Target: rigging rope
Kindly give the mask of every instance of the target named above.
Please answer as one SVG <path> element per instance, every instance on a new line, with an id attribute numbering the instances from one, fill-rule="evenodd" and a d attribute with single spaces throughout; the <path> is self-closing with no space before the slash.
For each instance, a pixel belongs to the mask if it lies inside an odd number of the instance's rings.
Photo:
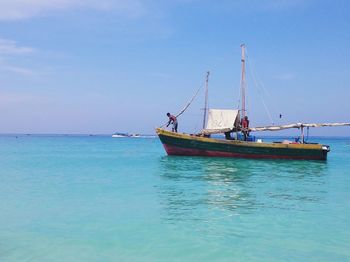
<path id="1" fill-rule="evenodd" d="M 199 87 L 195 94 L 187 104 L 176 116 L 177 117 L 178 117 L 184 113 L 191 104 L 198 94 L 200 90 L 200 88 L 201 90 L 203 86 Z"/>
<path id="2" fill-rule="evenodd" d="M 264 92 L 268 94 L 269 94 L 265 89 L 262 83 L 256 78 L 258 78 L 253 68 L 253 64 L 250 60 L 250 58 L 248 55 L 248 51 L 247 54 L 247 58 L 249 57 L 249 63 L 247 63 L 249 70 L 251 74 L 256 87 L 257 87 L 258 93 L 262 102 L 262 103 L 272 125 L 274 125 L 274 122 L 270 111 L 264 99 L 263 94 Z M 249 64 L 252 64 L 252 67 L 251 65 Z"/>
<path id="3" fill-rule="evenodd" d="M 204 85 L 200 86 L 194 95 L 191 99 L 184 107 L 176 116 L 176 118 L 183 114 L 188 108 L 194 100 L 198 94 L 199 92 L 203 87 L 203 86 Z M 167 122 L 160 127 L 162 128 L 169 122 Z"/>
<path id="4" fill-rule="evenodd" d="M 241 84 L 237 85 L 239 86 L 238 91 L 239 89 L 238 94 L 238 101 L 237 110 L 240 110 L 241 106 L 241 99 L 242 91 Z"/>
<path id="5" fill-rule="evenodd" d="M 262 94 L 261 90 L 259 88 L 257 89 L 261 99 L 262 103 L 267 114 L 272 125 L 274 125 L 274 122 L 271 114 L 267 106 Z M 255 74 L 252 74 L 253 80 L 256 86 L 258 87 L 258 84 L 256 79 L 254 75 Z M 250 70 L 252 69 L 249 66 Z"/>

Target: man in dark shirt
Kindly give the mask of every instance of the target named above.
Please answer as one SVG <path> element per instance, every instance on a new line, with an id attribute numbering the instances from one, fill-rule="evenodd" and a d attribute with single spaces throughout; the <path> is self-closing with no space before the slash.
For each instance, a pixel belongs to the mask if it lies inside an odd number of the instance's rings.
<path id="1" fill-rule="evenodd" d="M 177 132 L 178 122 L 177 123 L 177 118 L 169 113 L 167 113 L 168 118 L 169 116 L 169 120 L 167 126 L 168 127 L 172 122 L 173 127 L 172 125 L 172 130 L 173 132 Z"/>

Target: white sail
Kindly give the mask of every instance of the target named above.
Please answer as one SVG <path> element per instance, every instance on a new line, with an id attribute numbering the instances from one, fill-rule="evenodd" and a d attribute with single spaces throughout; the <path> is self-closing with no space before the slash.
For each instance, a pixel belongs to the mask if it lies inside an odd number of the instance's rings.
<path id="1" fill-rule="evenodd" d="M 205 134 L 207 134 L 222 133 L 230 131 L 234 128 L 239 126 L 239 110 L 219 109 L 209 109 L 208 114 L 208 118 L 206 128 L 200 133 Z"/>

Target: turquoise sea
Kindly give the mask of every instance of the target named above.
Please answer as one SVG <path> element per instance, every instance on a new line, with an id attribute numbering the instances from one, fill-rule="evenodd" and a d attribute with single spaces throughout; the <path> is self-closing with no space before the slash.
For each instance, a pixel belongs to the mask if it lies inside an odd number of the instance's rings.
<path id="1" fill-rule="evenodd" d="M 251 160 L 195 157 L 167 157 L 158 138 L 112 138 L 105 136 L 22 136 L 0 136 L 0 262 L 25 261 L 175 261 L 350 261 L 350 138 L 320 138 L 320 142 L 332 146 L 328 161 Z"/>

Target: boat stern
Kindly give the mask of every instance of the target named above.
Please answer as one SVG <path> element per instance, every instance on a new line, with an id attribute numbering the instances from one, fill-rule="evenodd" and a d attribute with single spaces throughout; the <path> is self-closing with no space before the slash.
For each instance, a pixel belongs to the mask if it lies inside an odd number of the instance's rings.
<path id="1" fill-rule="evenodd" d="M 321 147 L 323 158 L 324 161 L 325 159 L 326 161 L 327 157 L 328 152 L 330 152 L 330 146 L 326 145 L 322 145 Z"/>

